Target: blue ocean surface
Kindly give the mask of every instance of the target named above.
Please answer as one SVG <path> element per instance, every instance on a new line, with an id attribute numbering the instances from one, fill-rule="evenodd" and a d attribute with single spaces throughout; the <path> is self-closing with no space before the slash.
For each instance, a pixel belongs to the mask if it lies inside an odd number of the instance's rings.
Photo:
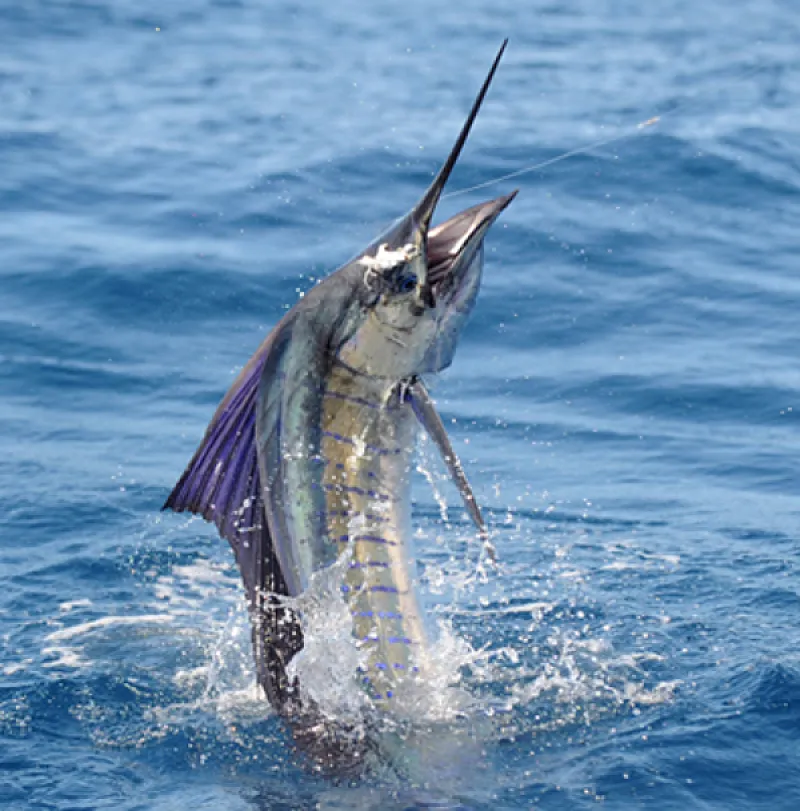
<path id="1" fill-rule="evenodd" d="M 509 0 L 382 4 L 239 0 L 9 0 L 0 6 L 0 808 L 5 809 L 158 811 L 375 808 L 566 809 L 800 809 L 800 269 L 800 16 L 788 0 L 635 3 L 630 0 Z M 444 159 L 501 40 L 510 45 L 449 189 L 468 189 L 605 139 L 627 136 L 540 169 L 444 200 L 439 217 L 518 187 L 521 193 L 489 233 L 483 289 L 452 366 L 435 382 L 434 395 L 489 522 L 499 558 L 496 572 L 478 569 L 480 544 L 434 452 L 423 446 L 413 508 L 422 593 L 443 634 L 441 656 L 461 655 L 460 686 L 474 698 L 480 758 L 337 780 L 310 769 L 256 687 L 244 593 L 228 545 L 200 519 L 159 512 L 235 373 L 296 299 L 414 203 Z"/>

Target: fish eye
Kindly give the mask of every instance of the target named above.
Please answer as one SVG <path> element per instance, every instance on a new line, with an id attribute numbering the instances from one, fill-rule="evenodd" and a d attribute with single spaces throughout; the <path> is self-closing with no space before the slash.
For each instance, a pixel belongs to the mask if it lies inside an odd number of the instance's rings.
<path id="1" fill-rule="evenodd" d="M 398 276 L 397 283 L 397 289 L 399 293 L 407 294 L 411 292 L 416 288 L 417 282 L 417 275 L 410 271 L 405 271 Z"/>

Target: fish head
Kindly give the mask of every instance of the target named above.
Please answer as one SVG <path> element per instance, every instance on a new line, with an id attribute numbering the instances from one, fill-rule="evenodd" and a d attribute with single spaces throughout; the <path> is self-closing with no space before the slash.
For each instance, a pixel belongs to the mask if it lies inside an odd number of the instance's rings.
<path id="1" fill-rule="evenodd" d="M 503 209 L 511 202 L 516 192 L 467 209 L 434 228 L 431 221 L 445 185 L 462 150 L 504 51 L 505 42 L 497 55 L 454 146 L 444 164 L 418 203 L 346 267 L 359 287 L 360 314 L 338 352 L 340 359 L 356 371 L 374 376 L 397 380 L 446 367 L 451 361 L 460 332 L 474 304 L 480 284 L 483 261 L 483 240 L 488 229 Z"/>

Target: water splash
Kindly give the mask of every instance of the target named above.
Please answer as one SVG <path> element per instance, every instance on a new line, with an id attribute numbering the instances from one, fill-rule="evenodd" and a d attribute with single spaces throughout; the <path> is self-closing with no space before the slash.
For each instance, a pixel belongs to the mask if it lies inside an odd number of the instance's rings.
<path id="1" fill-rule="evenodd" d="M 367 652 L 357 644 L 353 634 L 353 622 L 350 608 L 343 596 L 341 586 L 352 557 L 345 551 L 333 565 L 311 576 L 307 590 L 300 597 L 284 600 L 298 613 L 303 631 L 304 647 L 290 662 L 287 673 L 290 679 L 297 677 L 302 695 L 310 699 L 327 718 L 353 721 L 364 718 L 370 711 L 368 696 L 356 686 L 356 674 L 368 666 Z"/>
<path id="2" fill-rule="evenodd" d="M 668 574 L 681 565 L 676 557 L 654 551 L 631 533 L 609 530 L 597 540 L 550 511 L 544 519 L 516 509 L 502 529 L 501 563 L 496 575 L 478 576 L 469 528 L 426 515 L 415 517 L 422 554 L 420 577 L 434 627 L 424 682 L 413 688 L 380 727 L 385 750 L 391 753 L 394 773 L 419 786 L 451 767 L 461 775 L 453 784 L 479 773 L 469 741 L 480 747 L 530 734 L 545 739 L 577 724 L 584 730 L 618 716 L 632 716 L 675 698 L 681 683 L 668 675 L 670 651 L 657 632 L 670 627 L 662 617 L 635 617 L 627 623 L 603 617 L 606 588 L 616 591 L 619 578 Z M 133 556 L 130 577 L 140 591 L 136 615 L 119 615 L 120 605 L 103 596 L 62 604 L 41 635 L 40 655 L 21 659 L 16 667 L 40 667 L 53 674 L 118 674 L 137 710 L 110 703 L 91 681 L 72 710 L 99 746 L 153 746 L 176 735 L 202 739 L 204 752 L 229 751 L 238 764 L 262 757 L 265 721 L 273 737 L 280 726 L 256 685 L 247 612 L 238 574 L 224 547 L 211 547 L 219 559 L 177 557 L 173 562 L 147 563 L 155 554 L 148 545 Z M 306 692 L 330 716 L 370 724 L 372 708 L 356 677 L 364 656 L 352 636 L 352 620 L 339 588 L 347 557 L 317 575 L 296 606 L 302 618 L 307 647 L 290 666 Z M 149 662 L 146 674 L 137 668 L 138 661 Z"/>

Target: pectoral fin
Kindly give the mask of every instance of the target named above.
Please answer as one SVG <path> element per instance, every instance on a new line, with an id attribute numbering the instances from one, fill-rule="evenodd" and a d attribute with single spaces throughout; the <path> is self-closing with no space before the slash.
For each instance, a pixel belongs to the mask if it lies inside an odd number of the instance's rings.
<path id="1" fill-rule="evenodd" d="M 443 423 L 423 382 L 417 378 L 408 386 L 406 394 L 418 419 L 439 450 L 453 481 L 458 489 L 468 513 L 472 519 L 486 548 L 487 553 L 493 562 L 495 558 L 494 549 L 489 540 L 489 535 L 480 510 L 462 465 L 450 442 Z"/>

